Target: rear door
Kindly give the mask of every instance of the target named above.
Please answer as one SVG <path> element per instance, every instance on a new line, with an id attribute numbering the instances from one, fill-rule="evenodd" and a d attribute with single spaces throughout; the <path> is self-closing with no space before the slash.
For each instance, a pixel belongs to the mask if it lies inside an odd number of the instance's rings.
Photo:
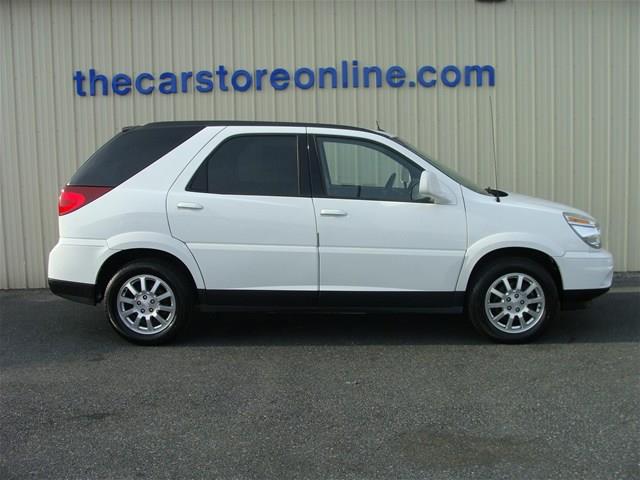
<path id="1" fill-rule="evenodd" d="M 306 304 L 315 300 L 318 286 L 317 236 L 314 212 L 310 192 L 305 127 L 227 127 L 184 171 L 168 193 L 167 208 L 172 235 L 186 243 L 200 266 L 211 303 L 256 303 L 260 304 L 283 303 Z"/>

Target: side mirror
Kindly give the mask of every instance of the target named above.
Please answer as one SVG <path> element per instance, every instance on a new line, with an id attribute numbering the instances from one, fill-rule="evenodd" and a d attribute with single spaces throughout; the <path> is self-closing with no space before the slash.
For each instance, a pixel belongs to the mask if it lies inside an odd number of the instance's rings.
<path id="1" fill-rule="evenodd" d="M 434 180 L 437 181 L 434 174 L 430 171 L 424 170 L 421 174 L 419 184 L 418 192 L 421 196 L 426 197 L 430 197 L 430 192 L 429 187 L 433 184 Z"/>
<path id="2" fill-rule="evenodd" d="M 421 173 L 418 189 L 419 197 L 432 199 L 434 203 L 443 204 L 456 204 L 455 197 L 447 187 L 442 185 L 439 180 L 437 175 L 431 171 L 425 170 Z"/>

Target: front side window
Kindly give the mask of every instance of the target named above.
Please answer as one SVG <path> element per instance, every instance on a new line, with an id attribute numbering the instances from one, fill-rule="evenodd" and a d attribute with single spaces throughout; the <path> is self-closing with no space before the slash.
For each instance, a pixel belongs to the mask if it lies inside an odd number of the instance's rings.
<path id="1" fill-rule="evenodd" d="M 299 196 L 299 174 L 298 141 L 296 135 L 242 135 L 226 140 L 205 160 L 192 179 L 187 189 L 193 191 L 221 194 L 283 196 Z"/>
<path id="2" fill-rule="evenodd" d="M 420 168 L 400 155 L 385 147 L 376 143 L 352 138 L 328 137 L 317 137 L 318 152 L 323 173 L 325 190 L 329 197 L 390 201 L 412 201 L 412 192 L 418 184 L 421 172 Z"/>

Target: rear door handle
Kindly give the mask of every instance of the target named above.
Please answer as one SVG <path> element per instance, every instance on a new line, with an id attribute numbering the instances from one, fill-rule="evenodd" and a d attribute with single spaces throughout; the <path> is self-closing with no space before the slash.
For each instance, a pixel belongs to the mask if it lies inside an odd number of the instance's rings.
<path id="1" fill-rule="evenodd" d="M 187 202 L 180 202 L 177 204 L 177 208 L 181 209 L 200 210 L 204 208 L 203 205 L 197 203 Z"/>
<path id="2" fill-rule="evenodd" d="M 335 209 L 321 209 L 320 214 L 320 215 L 325 216 L 346 216 L 347 212 L 343 210 Z"/>

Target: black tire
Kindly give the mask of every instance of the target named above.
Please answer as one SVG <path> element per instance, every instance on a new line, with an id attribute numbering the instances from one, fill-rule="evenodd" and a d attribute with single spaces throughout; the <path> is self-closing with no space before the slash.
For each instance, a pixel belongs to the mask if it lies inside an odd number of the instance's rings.
<path id="1" fill-rule="evenodd" d="M 184 275 L 169 263 L 158 259 L 142 259 L 124 265 L 111 279 L 106 287 L 105 298 L 105 311 L 110 323 L 117 333 L 127 340 L 140 345 L 160 345 L 173 340 L 176 336 L 188 323 L 195 293 Z M 157 320 L 151 320 L 152 328 L 164 328 L 157 333 L 138 333 L 132 325 L 128 326 L 118 313 L 118 298 L 120 291 L 124 292 L 127 281 L 139 275 L 151 275 L 160 279 L 169 287 L 173 298 L 170 302 L 174 302 L 174 311 L 168 326 L 162 327 Z M 141 322 L 146 322 L 146 317 L 142 317 Z M 166 300 L 158 301 L 156 306 Z M 137 311 L 130 315 L 138 315 Z M 166 293 L 167 289 L 159 291 Z"/>
<path id="2" fill-rule="evenodd" d="M 474 274 L 467 289 L 466 308 L 467 315 L 476 329 L 480 332 L 499 342 L 506 343 L 524 343 L 532 340 L 540 334 L 556 316 L 559 309 L 558 288 L 553 278 L 546 268 L 532 260 L 520 257 L 509 257 L 498 259 L 490 265 L 484 266 L 481 270 Z M 503 276 L 511 273 L 522 273 L 529 276 L 539 284 L 544 294 L 545 303 L 543 312 L 539 320 L 525 331 L 519 332 L 507 332 L 496 327 L 490 320 L 485 310 L 485 300 L 487 293 L 494 282 Z M 519 325 L 519 320 L 514 320 L 515 324 Z M 528 314 L 525 320 L 529 320 Z"/>

